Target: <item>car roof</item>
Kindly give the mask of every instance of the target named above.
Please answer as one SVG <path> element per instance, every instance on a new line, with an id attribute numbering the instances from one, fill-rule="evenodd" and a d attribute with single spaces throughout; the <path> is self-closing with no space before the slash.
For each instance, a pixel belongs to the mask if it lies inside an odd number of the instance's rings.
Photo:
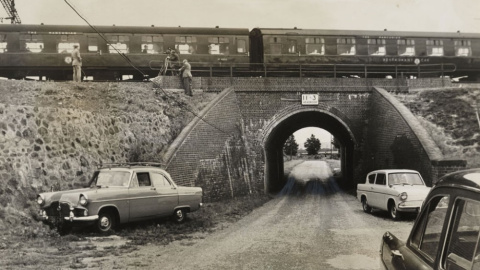
<path id="1" fill-rule="evenodd" d="M 456 187 L 460 188 L 473 189 L 480 192 L 480 168 L 476 168 L 472 169 L 462 170 L 456 172 L 450 173 L 440 178 L 438 182 L 434 187 Z"/>
<path id="2" fill-rule="evenodd" d="M 111 170 L 116 170 L 129 171 L 136 170 L 134 171 L 143 170 L 152 170 L 161 171 L 165 172 L 166 171 L 160 167 L 164 165 L 162 163 L 142 162 L 131 162 L 129 163 L 108 163 L 102 164 L 99 168 L 100 171 Z"/>
<path id="3" fill-rule="evenodd" d="M 369 174 L 376 173 L 394 173 L 403 172 L 418 173 L 419 175 L 419 172 L 414 170 L 406 169 L 383 169 L 379 170 L 376 170 L 369 173 Z"/>

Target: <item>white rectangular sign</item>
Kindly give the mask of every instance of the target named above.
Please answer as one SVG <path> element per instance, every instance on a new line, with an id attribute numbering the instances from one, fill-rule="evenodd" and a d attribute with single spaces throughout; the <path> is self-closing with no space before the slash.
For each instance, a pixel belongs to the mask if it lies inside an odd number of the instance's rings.
<path id="1" fill-rule="evenodd" d="M 319 103 L 319 101 L 318 94 L 302 94 L 302 105 L 318 105 Z"/>

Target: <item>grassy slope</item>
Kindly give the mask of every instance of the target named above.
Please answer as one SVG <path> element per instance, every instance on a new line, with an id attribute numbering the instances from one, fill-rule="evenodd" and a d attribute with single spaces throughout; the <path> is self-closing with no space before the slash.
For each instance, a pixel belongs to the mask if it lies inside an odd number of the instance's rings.
<path id="1" fill-rule="evenodd" d="M 473 105 L 480 101 L 480 89 L 439 89 L 435 90 L 425 90 L 411 93 L 407 95 L 403 94 L 397 95 L 397 98 L 407 106 L 417 117 L 432 137 L 442 151 L 446 158 L 453 159 L 466 159 L 468 167 L 480 167 L 480 127 L 477 119 L 475 107 Z"/>

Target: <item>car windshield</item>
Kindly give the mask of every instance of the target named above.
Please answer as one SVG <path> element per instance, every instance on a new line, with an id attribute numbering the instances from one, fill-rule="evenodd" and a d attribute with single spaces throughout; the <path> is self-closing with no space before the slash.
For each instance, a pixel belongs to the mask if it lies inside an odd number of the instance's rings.
<path id="1" fill-rule="evenodd" d="M 407 173 L 401 172 L 403 173 L 390 173 L 388 176 L 388 184 L 391 185 L 424 185 L 424 184 L 419 174 L 415 173 Z"/>
<path id="2" fill-rule="evenodd" d="M 92 182 L 91 181 L 91 186 L 119 186 L 128 187 L 130 178 L 130 172 L 122 171 L 101 171 L 97 173 L 96 173 Z"/>

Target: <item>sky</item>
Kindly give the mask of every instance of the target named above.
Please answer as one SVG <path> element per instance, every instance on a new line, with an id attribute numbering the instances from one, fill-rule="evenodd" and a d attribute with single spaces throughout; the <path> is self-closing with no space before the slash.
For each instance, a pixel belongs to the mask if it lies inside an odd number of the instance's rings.
<path id="1" fill-rule="evenodd" d="M 440 32 L 445 31 L 450 32 L 455 31 L 480 33 L 480 0 L 474 0 L 182 0 L 176 1 L 152 0 L 15 0 L 17 11 L 23 24 L 38 24 L 85 25 L 84 21 L 67 5 L 66 1 L 72 4 L 93 25 L 142 26 L 168 26 L 201 27 L 248 28 L 261 27 L 319 29 L 383 30 Z M 0 17 L 7 17 L 5 11 L 1 8 Z M 2 23 L 10 23 L 7 19 Z"/>
<path id="2" fill-rule="evenodd" d="M 308 138 L 310 138 L 312 134 L 318 139 L 319 139 L 321 144 L 321 148 L 330 148 L 331 146 L 331 137 L 332 135 L 327 131 L 326 130 L 314 127 L 307 127 L 299 130 L 294 133 L 295 140 L 299 146 L 299 149 L 305 149 L 304 144 Z"/>
<path id="3" fill-rule="evenodd" d="M 23 24 L 74 25 L 87 25 L 71 8 L 67 2 L 74 6 L 77 10 L 90 24 L 97 25 L 136 26 L 197 27 L 245 28 L 252 29 L 256 27 L 273 28 L 332 29 L 406 31 L 439 32 L 461 32 L 480 33 L 480 0 L 177 0 L 69 0 L 15 0 L 16 8 Z M 313 134 L 320 139 L 323 147 L 330 146 L 331 135 L 324 130 L 316 128 L 305 128 L 294 133 L 297 143 L 302 147 L 307 138 Z M 1 8 L 0 17 L 7 17 L 6 12 Z M 4 25 L 11 22 L 3 20 Z"/>

